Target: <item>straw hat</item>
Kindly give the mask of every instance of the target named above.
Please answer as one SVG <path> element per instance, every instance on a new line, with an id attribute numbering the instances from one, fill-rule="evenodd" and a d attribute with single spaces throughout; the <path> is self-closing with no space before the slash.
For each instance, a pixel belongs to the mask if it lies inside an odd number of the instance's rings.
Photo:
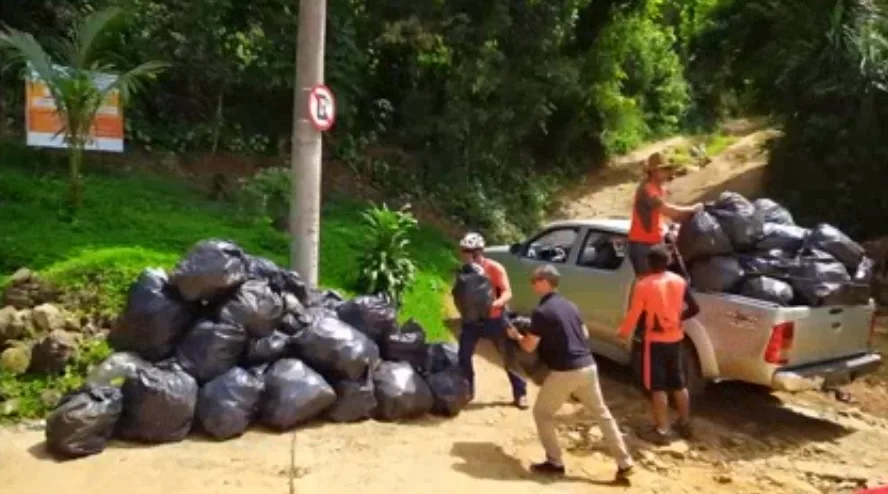
<path id="1" fill-rule="evenodd" d="M 658 170 L 670 170 L 675 168 L 674 164 L 670 163 L 664 158 L 663 154 L 659 152 L 655 152 L 648 157 L 645 163 L 645 172 L 652 172 Z"/>

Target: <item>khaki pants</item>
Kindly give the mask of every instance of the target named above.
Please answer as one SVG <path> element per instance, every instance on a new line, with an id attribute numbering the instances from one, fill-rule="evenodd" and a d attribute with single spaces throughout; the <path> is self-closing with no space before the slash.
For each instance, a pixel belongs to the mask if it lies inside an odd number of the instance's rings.
<path id="1" fill-rule="evenodd" d="M 547 460 L 558 465 L 563 465 L 561 453 L 555 429 L 554 415 L 569 397 L 573 394 L 595 418 L 602 432 L 607 446 L 621 469 L 632 465 L 632 459 L 628 452 L 616 422 L 604 401 L 598 378 L 597 366 L 593 365 L 582 369 L 565 372 L 551 371 L 542 386 L 534 406 L 533 413 L 539 437 L 547 455 Z"/>

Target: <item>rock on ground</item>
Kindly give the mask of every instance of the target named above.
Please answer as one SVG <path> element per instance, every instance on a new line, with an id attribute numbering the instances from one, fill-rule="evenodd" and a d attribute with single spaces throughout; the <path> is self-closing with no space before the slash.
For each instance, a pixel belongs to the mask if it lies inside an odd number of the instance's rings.
<path id="1" fill-rule="evenodd" d="M 79 344 L 79 335 L 61 330 L 52 331 L 52 332 L 39 341 L 32 351 L 30 371 L 40 373 L 58 373 L 64 371 L 66 365 L 75 359 L 78 354 Z"/>
<path id="2" fill-rule="evenodd" d="M 50 332 L 60 330 L 64 330 L 66 325 L 66 318 L 64 313 L 58 308 L 50 304 L 43 304 L 34 308 L 32 312 L 34 323 L 37 329 L 43 332 Z"/>

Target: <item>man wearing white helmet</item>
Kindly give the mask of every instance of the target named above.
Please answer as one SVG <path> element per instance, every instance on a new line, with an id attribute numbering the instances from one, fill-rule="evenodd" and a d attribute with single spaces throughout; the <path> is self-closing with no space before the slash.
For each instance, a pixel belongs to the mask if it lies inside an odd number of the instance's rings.
<path id="1" fill-rule="evenodd" d="M 477 322 L 464 322 L 459 339 L 459 362 L 474 396 L 474 370 L 472 360 L 478 340 L 482 338 L 497 339 L 505 338 L 508 323 L 503 317 L 505 307 L 512 297 L 512 293 L 508 276 L 503 266 L 499 263 L 484 256 L 485 240 L 480 234 L 472 232 L 465 235 L 460 242 L 460 257 L 464 263 L 474 263 L 482 267 L 494 290 L 494 299 L 489 317 Z M 526 382 L 519 376 L 506 370 L 511 387 L 515 406 L 521 409 L 528 409 L 526 394 Z"/>

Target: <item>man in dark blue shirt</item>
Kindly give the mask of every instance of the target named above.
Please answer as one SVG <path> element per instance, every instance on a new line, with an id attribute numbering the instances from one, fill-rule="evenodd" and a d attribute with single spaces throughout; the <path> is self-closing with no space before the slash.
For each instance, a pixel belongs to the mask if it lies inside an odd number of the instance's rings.
<path id="1" fill-rule="evenodd" d="M 533 413 L 540 439 L 546 453 L 546 460 L 530 468 L 536 473 L 562 475 L 565 470 L 555 428 L 554 415 L 567 399 L 572 395 L 577 397 L 598 422 L 609 450 L 618 463 L 617 481 L 625 480 L 634 466 L 617 425 L 604 401 L 598 378 L 597 368 L 587 341 L 586 330 L 577 307 L 557 292 L 560 275 L 553 265 L 543 265 L 535 270 L 532 280 L 534 290 L 541 298 L 539 306 L 533 311 L 529 333 L 523 336 L 514 328 L 508 328 L 509 337 L 517 340 L 523 351 L 531 352 L 538 350 L 540 360 L 551 370 L 543 383 L 533 409 Z"/>

